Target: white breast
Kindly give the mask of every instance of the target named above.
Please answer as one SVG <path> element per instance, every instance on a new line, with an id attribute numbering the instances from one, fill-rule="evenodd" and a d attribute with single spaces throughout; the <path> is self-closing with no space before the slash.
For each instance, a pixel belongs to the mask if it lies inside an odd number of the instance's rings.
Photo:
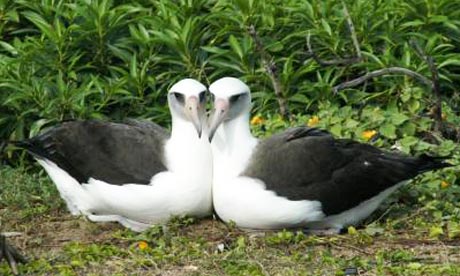
<path id="1" fill-rule="evenodd" d="M 325 216 L 321 211 L 321 204 L 317 201 L 301 200 L 303 201 L 292 201 L 283 197 L 277 196 L 274 192 L 266 190 L 265 184 L 261 180 L 240 176 L 240 175 L 249 162 L 253 151 L 257 145 L 258 141 L 252 137 L 245 137 L 238 143 L 238 147 L 231 148 L 226 146 L 227 141 L 224 141 L 222 133 L 217 132 L 211 147 L 213 151 L 213 168 L 214 172 L 213 181 L 213 201 L 216 212 L 221 219 L 227 222 L 233 221 L 237 225 L 243 228 L 260 229 L 277 229 L 301 226 L 309 221 L 313 221 L 321 219 Z"/>
<path id="2" fill-rule="evenodd" d="M 149 185 L 132 184 L 114 185 L 95 179 L 91 179 L 86 183 L 80 183 L 50 160 L 37 160 L 45 169 L 56 185 L 69 210 L 75 215 L 80 214 L 86 215 L 94 221 L 117 221 L 136 231 L 143 230 L 152 224 L 165 222 L 172 216 L 180 215 L 203 216 L 211 214 L 212 210 L 212 153 L 206 134 L 200 140 L 189 138 L 194 136 L 184 135 L 179 139 L 169 140 L 165 146 L 165 153 L 168 171 L 159 173 L 152 178 Z"/>

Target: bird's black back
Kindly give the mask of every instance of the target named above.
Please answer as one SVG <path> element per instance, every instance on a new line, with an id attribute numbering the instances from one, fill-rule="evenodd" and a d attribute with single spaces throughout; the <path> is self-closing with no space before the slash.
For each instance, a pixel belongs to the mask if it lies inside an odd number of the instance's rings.
<path id="1" fill-rule="evenodd" d="M 148 184 L 152 176 L 167 169 L 163 156 L 165 143 L 169 136 L 165 129 L 153 123 L 145 121 L 130 120 L 123 123 L 117 123 L 96 120 L 72 121 L 62 123 L 40 135 L 15 144 L 26 149 L 33 154 L 36 158 L 47 159 L 55 163 L 81 183 L 86 183 L 90 177 L 113 184 L 123 184 L 127 183 Z"/>
<path id="2" fill-rule="evenodd" d="M 329 133 L 312 128 L 304 127 L 297 127 L 273 136 L 260 142 L 256 148 L 248 166 L 242 175 L 261 179 L 266 184 L 267 189 L 275 191 L 278 195 L 286 197 L 291 200 L 320 200 L 326 215 L 336 214 L 349 209 L 374 196 L 386 189 L 423 172 L 450 166 L 439 159 L 426 156 L 414 157 L 383 151 L 370 145 L 344 139 L 334 139 Z"/>

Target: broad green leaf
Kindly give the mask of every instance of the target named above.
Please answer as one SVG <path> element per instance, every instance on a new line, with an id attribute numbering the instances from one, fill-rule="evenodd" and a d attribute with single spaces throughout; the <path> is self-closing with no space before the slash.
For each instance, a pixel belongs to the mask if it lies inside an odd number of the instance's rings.
<path id="1" fill-rule="evenodd" d="M 420 106 L 420 101 L 413 99 L 411 100 L 407 103 L 407 106 L 408 108 L 411 113 L 417 113 L 421 105 Z"/>
<path id="2" fill-rule="evenodd" d="M 304 104 L 308 104 L 309 100 L 308 97 L 302 94 L 298 93 L 295 94 L 291 97 L 289 99 L 290 101 L 295 102 L 301 103 Z"/>
<path id="3" fill-rule="evenodd" d="M 422 20 L 418 19 L 412 21 L 406 22 L 400 25 L 402 27 L 400 28 L 415 27 L 420 26 L 425 24 Z"/>
<path id="4" fill-rule="evenodd" d="M 137 65 L 137 57 L 135 53 L 131 58 L 130 67 L 130 74 L 132 78 L 136 79 L 138 78 Z"/>
<path id="5" fill-rule="evenodd" d="M 341 137 L 342 133 L 342 126 L 339 124 L 335 124 L 337 125 L 333 125 L 329 130 L 333 135 L 337 137 Z"/>
<path id="6" fill-rule="evenodd" d="M 332 32 L 331 28 L 329 24 L 325 19 L 321 19 L 321 23 L 323 27 L 323 29 L 327 32 L 329 36 L 332 36 Z"/>
<path id="7" fill-rule="evenodd" d="M 418 269 L 422 268 L 422 264 L 418 262 L 412 262 L 408 264 L 407 267 L 412 270 L 420 270 Z"/>
<path id="8" fill-rule="evenodd" d="M 449 20 L 449 18 L 447 16 L 443 15 L 432 15 L 428 18 L 430 22 L 437 23 L 443 23 Z"/>
<path id="9" fill-rule="evenodd" d="M 399 140 L 399 142 L 402 148 L 403 148 L 403 152 L 408 153 L 410 153 L 411 148 L 418 143 L 418 138 L 411 136 L 405 136 L 405 137 Z"/>
<path id="10" fill-rule="evenodd" d="M 415 135 L 416 129 L 416 125 L 413 123 L 409 121 L 406 121 L 405 123 L 398 127 L 398 129 L 403 136 L 411 136 Z"/>
<path id="11" fill-rule="evenodd" d="M 452 65 L 456 66 L 460 66 L 460 59 L 449 59 L 443 62 L 438 65 L 437 64 L 437 68 L 441 68 Z"/>
<path id="12" fill-rule="evenodd" d="M 17 55 L 18 53 L 16 49 L 10 44 L 6 42 L 2 41 L 0 41 L 0 45 L 3 49 L 7 51 L 11 54 L 13 55 Z"/>
<path id="13" fill-rule="evenodd" d="M 350 225 L 347 229 L 348 234 L 351 235 L 357 235 L 358 233 L 358 232 L 355 227 L 351 226 Z"/>
<path id="14" fill-rule="evenodd" d="M 379 132 L 384 136 L 391 139 L 395 139 L 396 137 L 396 129 L 394 125 L 390 123 L 385 123 L 381 125 L 379 129 Z"/>
<path id="15" fill-rule="evenodd" d="M 409 117 L 401 113 L 391 113 L 390 115 L 391 123 L 392 123 L 396 126 L 398 126 L 400 125 L 409 119 Z"/>
<path id="16" fill-rule="evenodd" d="M 55 32 L 54 31 L 52 26 L 42 17 L 38 14 L 31 11 L 26 11 L 22 13 L 22 14 L 35 25 L 42 31 L 42 33 L 46 35 L 47 37 L 56 42 L 58 40 Z"/>
<path id="17" fill-rule="evenodd" d="M 455 238 L 460 237 L 460 225 L 459 223 L 454 221 L 450 221 L 448 224 L 448 237 L 451 239 Z"/>
<path id="18" fill-rule="evenodd" d="M 445 233 L 444 232 L 444 231 L 442 227 L 440 226 L 432 226 L 429 231 L 429 236 L 433 238 L 437 238 Z"/>
<path id="19" fill-rule="evenodd" d="M 282 43 L 280 42 L 275 42 L 267 46 L 267 50 L 271 52 L 278 52 L 283 50 L 284 48 Z"/>
<path id="20" fill-rule="evenodd" d="M 218 47 L 212 46 L 201 46 L 201 50 L 202 49 L 208 52 L 218 54 L 224 54 L 228 53 L 228 50 L 223 49 Z"/>
<path id="21" fill-rule="evenodd" d="M 29 137 L 30 138 L 35 136 L 38 135 L 43 126 L 47 124 L 53 120 L 50 119 L 40 119 L 36 121 L 30 126 Z"/>
<path id="22" fill-rule="evenodd" d="M 229 41 L 230 45 L 235 53 L 237 53 L 238 57 L 241 59 L 243 59 L 243 52 L 241 47 L 238 41 L 235 36 L 231 35 L 230 34 Z"/>
<path id="23" fill-rule="evenodd" d="M 357 121 L 353 119 L 347 119 L 345 125 L 347 129 L 353 129 L 357 127 L 360 123 Z"/>

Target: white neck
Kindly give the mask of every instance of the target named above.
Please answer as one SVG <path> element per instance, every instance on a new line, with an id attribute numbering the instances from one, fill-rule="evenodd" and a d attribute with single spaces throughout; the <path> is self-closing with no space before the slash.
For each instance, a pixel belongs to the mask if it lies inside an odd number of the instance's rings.
<path id="1" fill-rule="evenodd" d="M 224 122 L 222 125 L 222 129 L 226 138 L 227 146 L 229 149 L 233 151 L 239 147 L 251 142 L 255 139 L 252 135 L 250 131 L 249 124 L 249 113 L 240 116 L 232 120 Z"/>
<path id="2" fill-rule="evenodd" d="M 198 139 L 197 132 L 192 123 L 186 121 L 181 118 L 176 117 L 178 116 L 173 116 L 172 120 L 171 135 L 170 139 L 173 140 L 190 140 Z"/>
<path id="3" fill-rule="evenodd" d="M 168 169 L 174 171 L 180 171 L 184 174 L 191 173 L 189 174 L 197 175 L 197 171 L 203 171 L 210 170 L 211 158 L 210 146 L 208 140 L 208 132 L 207 127 L 203 127 L 201 138 L 199 138 L 196 130 L 192 123 L 186 121 L 181 118 L 178 118 L 173 116 L 172 121 L 171 138 L 167 141 L 165 154 L 173 158 L 167 159 Z M 205 165 L 209 162 L 209 166 Z"/>
<path id="4" fill-rule="evenodd" d="M 214 164 L 219 163 L 218 166 L 225 166 L 234 174 L 239 174 L 244 168 L 248 162 L 254 148 L 259 141 L 251 134 L 249 126 L 249 112 L 231 120 L 223 122 L 216 132 L 216 136 L 214 139 L 212 144 L 214 160 Z"/>

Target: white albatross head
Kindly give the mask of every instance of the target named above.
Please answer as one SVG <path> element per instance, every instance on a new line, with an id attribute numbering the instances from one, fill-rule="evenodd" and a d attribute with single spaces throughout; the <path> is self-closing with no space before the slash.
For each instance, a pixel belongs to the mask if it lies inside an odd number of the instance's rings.
<path id="1" fill-rule="evenodd" d="M 203 126 L 203 122 L 206 117 L 206 112 L 205 108 L 206 102 L 206 87 L 201 83 L 194 79 L 186 78 L 174 84 L 170 89 L 168 93 L 168 103 L 172 116 L 192 123 L 196 130 L 199 138 L 201 137 Z"/>
<path id="2" fill-rule="evenodd" d="M 249 87 L 239 79 L 231 77 L 224 77 L 211 84 L 209 88 L 210 93 L 214 96 L 213 111 L 210 120 L 209 141 L 211 141 L 217 129 L 223 122 L 228 121 L 249 113 L 251 108 L 251 96 Z"/>

